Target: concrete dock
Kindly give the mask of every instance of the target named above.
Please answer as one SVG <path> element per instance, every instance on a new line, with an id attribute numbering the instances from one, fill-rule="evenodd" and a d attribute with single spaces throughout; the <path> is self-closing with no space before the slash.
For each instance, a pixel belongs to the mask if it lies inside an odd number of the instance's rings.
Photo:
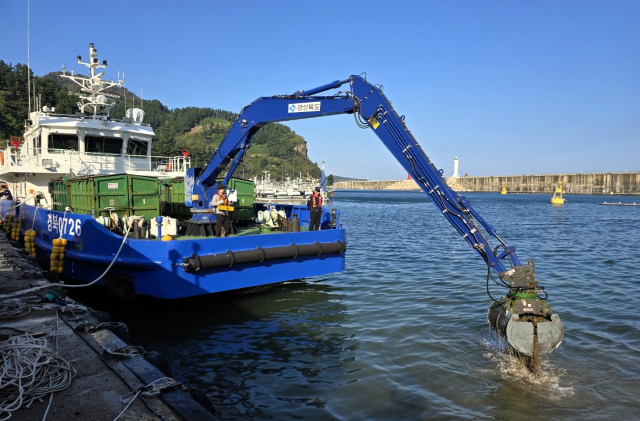
<path id="1" fill-rule="evenodd" d="M 126 336 L 126 325 L 105 322 L 105 316 L 67 298 L 56 303 L 43 303 L 42 297 L 51 290 L 45 289 L 16 297 L 8 297 L 16 292 L 39 286 L 51 287 L 51 282 L 45 278 L 45 272 L 15 243 L 8 240 L 5 233 L 0 230 L 0 363 L 0 419 L 23 420 L 97 420 L 216 420 L 215 416 L 206 409 L 206 397 L 199 399 L 202 405 L 192 398 L 204 396 L 172 380 L 147 360 L 150 355 L 140 348 L 130 346 L 113 332 Z M 39 368 L 34 376 L 30 368 L 14 355 L 32 345 L 34 353 L 44 354 L 49 362 L 47 370 Z M 42 397 L 29 403 L 30 397 L 43 391 Z M 47 392 L 56 387 L 65 389 L 51 393 Z M 39 367 L 43 357 L 35 363 Z M 38 388 L 33 387 L 39 381 Z"/>

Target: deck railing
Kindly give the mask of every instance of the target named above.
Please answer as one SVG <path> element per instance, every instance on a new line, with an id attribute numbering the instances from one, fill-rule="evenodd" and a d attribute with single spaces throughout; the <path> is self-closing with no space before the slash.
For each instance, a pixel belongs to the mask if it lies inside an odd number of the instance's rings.
<path id="1" fill-rule="evenodd" d="M 88 153 L 74 150 L 54 149 L 43 150 L 38 148 L 29 150 L 27 155 L 22 148 L 17 152 L 7 149 L 0 151 L 0 170 L 10 170 L 14 167 L 29 167 L 42 168 L 51 171 L 62 171 L 71 172 L 77 175 L 97 174 L 101 172 L 156 172 L 162 174 L 174 174 L 179 173 L 184 174 L 191 166 L 190 156 L 142 156 L 122 154 Z"/>

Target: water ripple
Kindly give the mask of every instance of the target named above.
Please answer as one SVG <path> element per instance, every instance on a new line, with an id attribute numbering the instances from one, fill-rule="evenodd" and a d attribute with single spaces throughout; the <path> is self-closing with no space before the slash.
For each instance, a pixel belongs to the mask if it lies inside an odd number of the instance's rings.
<path id="1" fill-rule="evenodd" d="M 420 192 L 356 192 L 337 192 L 332 206 L 341 210 L 348 235 L 347 269 L 341 274 L 282 285 L 260 294 L 227 297 L 206 306 L 151 314 L 121 315 L 130 326 L 135 343 L 165 354 L 179 380 L 204 390 L 215 405 L 219 419 L 392 420 L 441 420 L 460 419 L 537 420 L 541 419 L 592 420 L 627 418 L 637 411 L 640 392 L 640 323 L 633 312 L 640 304 L 639 246 L 633 233 L 640 222 L 640 209 L 599 206 L 602 197 L 570 196 L 564 207 L 551 206 L 547 196 L 526 195 L 468 194 L 470 202 L 510 245 L 516 245 L 521 260 L 534 259 L 538 277 L 550 295 L 548 300 L 562 319 L 567 333 L 563 345 L 544 359 L 539 376 L 533 376 L 508 354 L 505 341 L 487 327 L 485 316 L 489 303 L 485 290 L 486 266 Z M 623 197 L 605 200 L 626 201 Z"/>

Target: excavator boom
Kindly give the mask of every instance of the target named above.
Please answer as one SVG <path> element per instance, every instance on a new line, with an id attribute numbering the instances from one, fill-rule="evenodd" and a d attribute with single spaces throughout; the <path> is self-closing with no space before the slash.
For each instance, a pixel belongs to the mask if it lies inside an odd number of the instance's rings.
<path id="1" fill-rule="evenodd" d="M 185 185 L 187 206 L 191 206 L 197 219 L 199 213 L 208 211 L 210 199 L 215 192 L 217 179 L 227 170 L 224 184 L 228 181 L 251 145 L 253 136 L 263 126 L 269 123 L 344 114 L 352 114 L 358 127 L 372 130 L 454 228 L 487 264 L 487 287 L 493 271 L 500 279 L 495 282 L 509 291 L 501 299 L 493 301 L 488 314 L 490 324 L 504 334 L 513 348 L 519 353 L 534 358 L 552 351 L 562 342 L 563 328 L 558 316 L 553 313 L 544 299 L 539 297 L 543 290 L 535 279 L 535 265 L 531 261 L 523 265 L 517 255 L 515 247 L 507 245 L 497 234 L 496 229 L 479 215 L 464 196 L 459 195 L 448 186 L 440 170 L 435 167 L 405 124 L 405 116 L 400 116 L 383 93 L 381 86 L 371 84 L 362 76 L 352 75 L 348 79 L 340 80 L 312 89 L 291 94 L 259 98 L 244 108 L 208 164 L 198 175 L 193 168 L 187 174 Z M 347 89 L 330 96 L 319 96 L 318 94 L 347 85 Z M 489 238 L 498 243 L 494 249 L 490 244 Z"/>

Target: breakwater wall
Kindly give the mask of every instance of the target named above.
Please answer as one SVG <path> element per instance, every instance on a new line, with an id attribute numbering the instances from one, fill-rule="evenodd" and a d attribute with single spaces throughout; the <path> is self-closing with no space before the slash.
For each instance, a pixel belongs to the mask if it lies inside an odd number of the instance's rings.
<path id="1" fill-rule="evenodd" d="M 567 194 L 605 194 L 640 195 L 640 172 L 604 172 L 600 173 L 546 174 L 531 175 L 527 174 L 519 175 L 466 177 L 447 177 L 447 183 L 457 192 L 501 192 L 503 185 L 509 193 L 553 194 L 558 181 L 563 181 L 563 192 Z M 397 180 L 393 181 L 346 181 L 333 184 L 335 189 L 386 189 L 419 190 L 418 185 L 412 180 Z"/>
<path id="2" fill-rule="evenodd" d="M 504 185 L 509 193 L 537 193 L 552 194 L 555 190 L 558 181 L 563 181 L 563 192 L 567 194 L 607 194 L 640 195 L 640 172 L 609 172 L 603 173 L 552 174 L 532 175 L 516 175 L 448 178 L 447 182 L 454 190 L 464 192 L 500 192 Z"/>
<path id="3" fill-rule="evenodd" d="M 362 190 L 380 190 L 385 189 L 390 186 L 398 182 L 398 180 L 388 180 L 384 181 L 345 181 L 334 183 L 334 189 Z M 416 189 L 420 189 L 417 186 L 416 184 Z"/>

